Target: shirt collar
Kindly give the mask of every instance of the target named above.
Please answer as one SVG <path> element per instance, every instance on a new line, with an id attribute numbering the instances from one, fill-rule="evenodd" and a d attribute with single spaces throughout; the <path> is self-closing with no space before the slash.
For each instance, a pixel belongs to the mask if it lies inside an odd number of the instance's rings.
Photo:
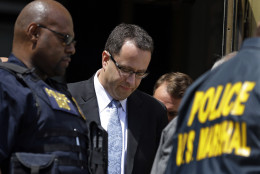
<path id="1" fill-rule="evenodd" d="M 102 112 L 110 103 L 113 99 L 110 94 L 106 91 L 98 79 L 98 75 L 100 70 L 98 70 L 95 75 L 94 78 L 94 86 L 96 93 L 99 109 L 99 112 Z M 124 112 L 126 112 L 126 105 L 127 99 L 124 99 L 119 101 L 121 105 Z"/>

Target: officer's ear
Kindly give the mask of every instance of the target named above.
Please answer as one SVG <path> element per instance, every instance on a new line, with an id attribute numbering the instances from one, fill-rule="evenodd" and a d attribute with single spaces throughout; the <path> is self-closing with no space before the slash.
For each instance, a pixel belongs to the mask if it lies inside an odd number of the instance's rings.
<path id="1" fill-rule="evenodd" d="M 27 31 L 27 35 L 29 36 L 30 40 L 34 41 L 32 42 L 37 42 L 39 38 L 40 30 L 40 29 L 36 23 L 32 23 L 28 26 Z"/>

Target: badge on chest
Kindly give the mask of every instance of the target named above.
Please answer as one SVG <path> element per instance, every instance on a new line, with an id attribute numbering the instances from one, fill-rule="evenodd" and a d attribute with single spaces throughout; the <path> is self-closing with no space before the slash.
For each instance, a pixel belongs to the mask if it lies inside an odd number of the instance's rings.
<path id="1" fill-rule="evenodd" d="M 46 87 L 44 87 L 44 90 L 47 95 L 48 98 L 53 109 L 60 110 L 71 113 L 77 115 L 79 115 L 75 107 L 66 95 L 54 90 L 50 89 Z"/>

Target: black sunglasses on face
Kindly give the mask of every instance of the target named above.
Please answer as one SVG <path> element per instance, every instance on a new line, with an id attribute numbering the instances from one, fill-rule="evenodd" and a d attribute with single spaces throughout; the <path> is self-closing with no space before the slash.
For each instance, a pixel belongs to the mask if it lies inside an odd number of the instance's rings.
<path id="1" fill-rule="evenodd" d="M 53 30 L 45 26 L 38 24 L 37 23 L 37 27 L 43 28 L 48 30 L 52 32 L 57 35 L 61 36 L 64 44 L 68 46 L 69 45 L 72 43 L 75 45 L 76 41 L 75 42 L 74 37 L 67 34 L 63 34 L 59 32 Z"/>
<path id="2" fill-rule="evenodd" d="M 119 65 L 108 51 L 111 60 L 112 60 L 115 65 L 119 70 L 121 74 L 122 75 L 126 77 L 128 77 L 133 74 L 135 74 L 135 77 L 139 79 L 142 79 L 146 77 L 146 76 L 150 73 L 146 71 L 144 72 L 136 72 L 130 69 Z"/>

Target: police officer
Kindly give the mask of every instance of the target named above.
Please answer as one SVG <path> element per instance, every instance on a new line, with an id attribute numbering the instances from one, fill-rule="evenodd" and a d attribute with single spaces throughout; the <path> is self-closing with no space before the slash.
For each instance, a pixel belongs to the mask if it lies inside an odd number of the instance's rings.
<path id="1" fill-rule="evenodd" d="M 260 128 L 259 124 L 260 120 L 260 56 L 260 27 L 257 27 L 258 32 L 257 37 L 249 38 L 244 41 L 241 48 L 233 58 L 207 72 L 194 82 L 184 96 L 180 109 L 177 126 L 176 133 L 173 137 L 173 148 L 166 172 L 166 174 L 178 173 L 179 174 L 222 174 L 226 173 L 233 174 L 260 173 L 260 150 L 259 146 L 260 142 Z"/>
<path id="2" fill-rule="evenodd" d="M 66 8 L 56 1 L 50 0 L 37 0 L 26 5 L 19 15 L 15 23 L 12 52 L 9 57 L 8 62 L 12 65 L 5 68 L 0 68 L 0 168 L 3 174 L 8 172 L 15 173 L 37 173 L 41 170 L 46 173 L 89 173 L 87 163 L 88 155 L 88 128 L 85 122 L 86 118 L 81 112 L 76 103 L 67 90 L 66 86 L 49 78 L 53 76 L 60 76 L 64 75 L 65 71 L 71 60 L 70 56 L 75 53 L 75 44 L 72 17 Z"/>

